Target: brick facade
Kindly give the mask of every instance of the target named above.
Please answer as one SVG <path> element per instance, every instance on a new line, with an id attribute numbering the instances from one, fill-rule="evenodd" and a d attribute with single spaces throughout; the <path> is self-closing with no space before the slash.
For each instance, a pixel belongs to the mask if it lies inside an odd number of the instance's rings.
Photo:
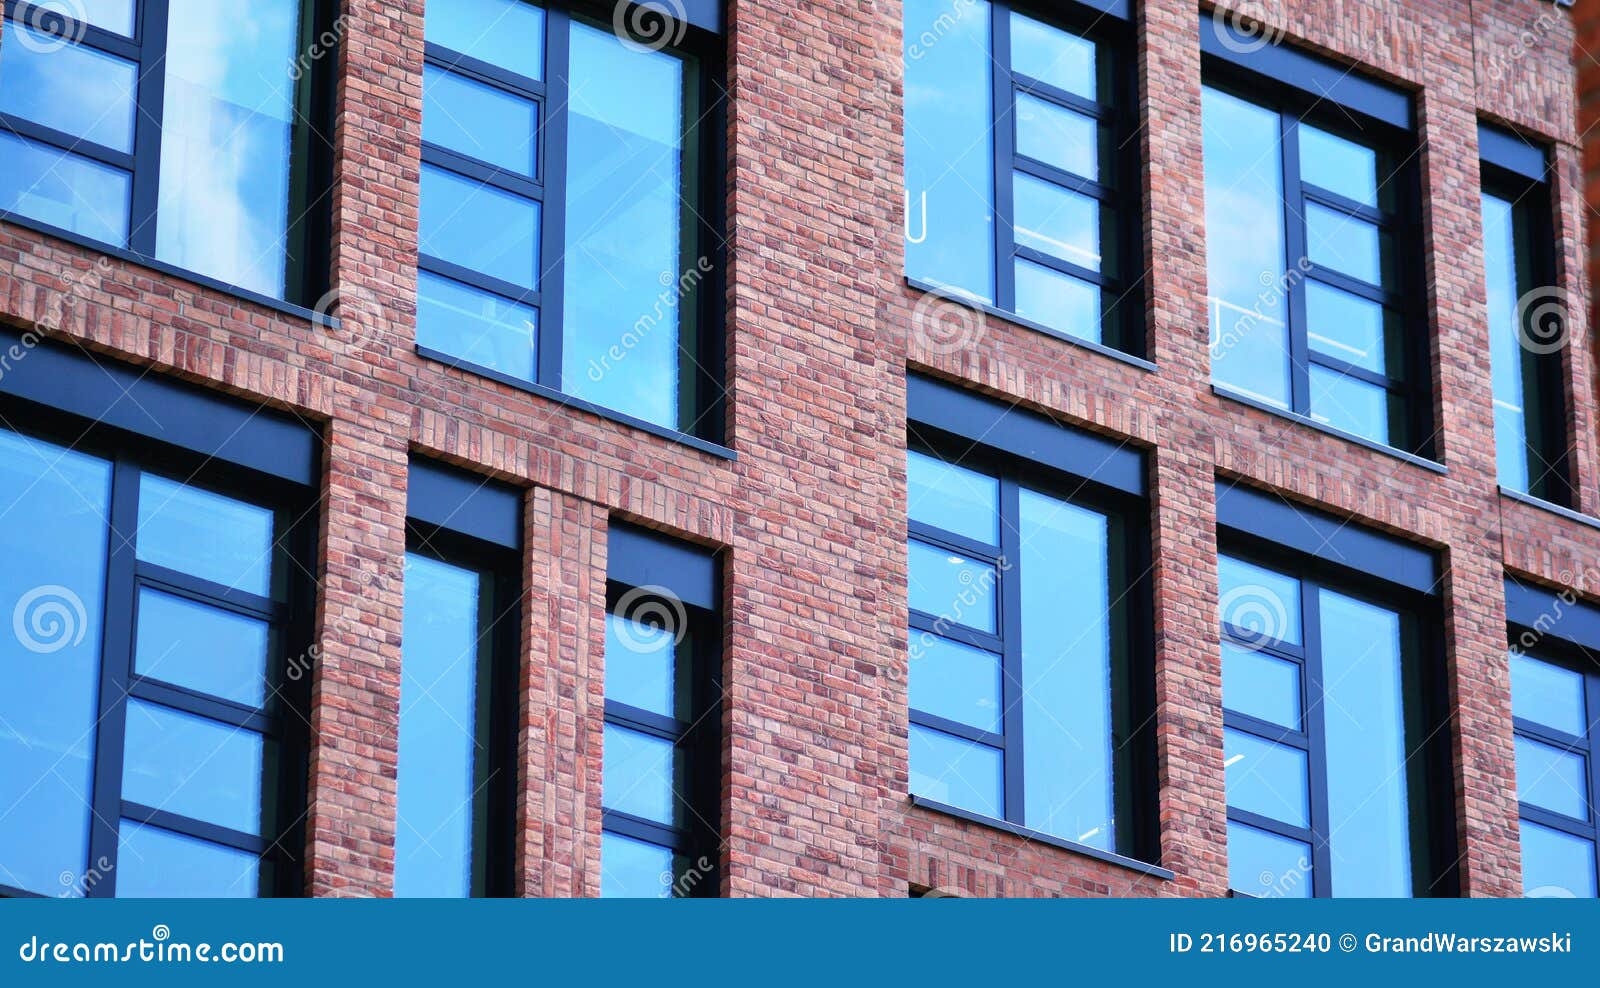
<path id="1" fill-rule="evenodd" d="M 728 35 L 728 439 L 731 461 L 422 359 L 413 352 L 423 59 L 423 0 L 347 0 L 338 65 L 333 274 L 344 324 L 340 331 L 0 223 L 0 319 L 302 417 L 325 435 L 306 884 L 311 895 L 385 895 L 392 889 L 406 461 L 418 452 L 527 489 L 517 888 L 525 896 L 597 894 L 607 519 L 624 519 L 725 551 L 724 894 L 904 896 L 911 884 L 967 895 L 1218 895 L 1227 893 L 1214 481 L 1226 477 L 1438 549 L 1449 573 L 1443 591 L 1463 892 L 1511 895 L 1521 891 L 1502 579 L 1507 572 L 1600 599 L 1600 527 L 1501 496 L 1496 484 L 1478 197 L 1477 121 L 1481 116 L 1553 145 L 1558 282 L 1570 298 L 1569 345 L 1563 350 L 1582 512 L 1600 515 L 1600 463 L 1586 267 L 1597 263 L 1584 195 L 1600 203 L 1600 143 L 1586 153 L 1579 140 L 1600 118 L 1600 3 L 1568 11 L 1543 0 L 1301 0 L 1225 3 L 1284 37 L 1412 90 L 1419 108 L 1424 244 L 1442 473 L 1214 396 L 1209 368 L 1197 6 L 1189 0 L 1140 0 L 1138 66 L 1150 371 L 989 317 L 956 349 L 927 332 L 927 304 L 903 282 L 900 11 L 898 0 L 730 0 Z M 906 796 L 905 372 L 927 372 L 1150 452 L 1161 863 L 1177 877 L 1164 880 L 909 806 Z M 1569 55 L 1577 41 L 1585 69 L 1576 88 Z"/>

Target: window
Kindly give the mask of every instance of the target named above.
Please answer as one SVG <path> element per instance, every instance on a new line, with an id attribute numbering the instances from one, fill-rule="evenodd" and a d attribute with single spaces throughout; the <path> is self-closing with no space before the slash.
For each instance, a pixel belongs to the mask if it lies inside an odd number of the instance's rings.
<path id="1" fill-rule="evenodd" d="M 682 22 L 657 23 L 656 43 L 613 33 L 611 22 L 590 21 L 556 2 L 541 6 L 519 0 L 431 0 L 427 3 L 417 341 L 424 354 L 518 385 L 534 385 L 655 426 L 696 435 L 720 434 L 719 277 L 718 190 L 712 187 L 721 143 L 715 50 L 706 32 Z"/>
<path id="2" fill-rule="evenodd" d="M 1524 894 L 1539 897 L 1597 897 L 1596 841 L 1600 837 L 1595 808 L 1600 805 L 1600 771 L 1595 764 L 1595 724 L 1600 705 L 1600 671 L 1590 654 L 1580 648 L 1560 657 L 1553 642 L 1536 655 L 1514 650 L 1510 657 L 1512 699 L 1515 729 L 1517 790 L 1520 807 Z"/>
<path id="3" fill-rule="evenodd" d="M 1132 352 L 1142 349 L 1136 326 L 1144 298 L 1138 294 L 1136 144 L 1129 138 L 1131 78 L 1123 57 L 1127 15 L 1074 4 L 1057 5 L 1046 21 L 1004 0 L 971 0 L 953 5 L 942 0 L 907 0 L 905 7 L 906 272 L 916 283 L 996 307 L 1058 334 Z"/>
<path id="4" fill-rule="evenodd" d="M 67 4 L 5 0 L 5 42 L 0 57 L 0 216 L 104 245 L 142 260 L 164 263 L 244 291 L 303 304 L 315 299 L 326 276 L 326 216 L 322 203 L 331 171 L 329 141 L 314 123 L 326 111 L 316 76 L 331 59 L 310 60 L 304 55 L 319 30 L 322 3 L 311 0 L 109 0 Z M 63 16 L 62 10 L 81 13 L 82 22 Z"/>
<path id="5" fill-rule="evenodd" d="M 1417 251 L 1412 156 L 1403 153 L 1412 134 L 1337 102 L 1337 91 L 1320 98 L 1281 85 L 1265 86 L 1263 77 L 1211 59 L 1202 101 L 1212 377 L 1215 385 L 1228 394 L 1386 446 L 1427 455 L 1432 443 L 1421 423 L 1426 400 L 1421 319 L 1415 311 L 1413 267 Z M 1311 75 L 1332 67 L 1274 47 L 1270 51 Z M 1344 86 L 1376 87 L 1342 70 Z"/>
<path id="6" fill-rule="evenodd" d="M 691 548 L 620 524 L 611 528 L 611 577 L 606 624 L 601 896 L 609 897 L 678 897 L 715 896 L 719 890 L 720 782 L 720 638 L 713 610 L 717 591 L 714 559 Z M 668 585 L 629 582 L 662 578 Z"/>

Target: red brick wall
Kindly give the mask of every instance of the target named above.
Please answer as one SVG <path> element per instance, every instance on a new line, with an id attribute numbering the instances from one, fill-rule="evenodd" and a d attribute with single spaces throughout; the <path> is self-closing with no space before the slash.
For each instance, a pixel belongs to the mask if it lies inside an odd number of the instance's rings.
<path id="1" fill-rule="evenodd" d="M 1577 117 L 1592 125 L 1597 101 L 1573 99 L 1573 16 L 1542 0 L 1314 0 L 1231 4 L 1297 43 L 1357 64 L 1418 93 L 1426 199 L 1424 230 L 1444 473 L 1436 473 L 1212 396 L 1209 384 L 1196 7 L 1190 0 L 1143 0 L 1140 6 L 1141 151 L 1145 159 L 1151 373 L 991 317 L 970 346 L 952 354 L 922 333 L 902 277 L 900 7 L 896 0 L 731 0 L 729 37 L 729 416 L 733 463 L 417 358 L 413 348 L 423 0 L 349 0 L 339 76 L 334 274 L 348 328 L 334 331 L 0 223 L 0 318 L 305 417 L 329 437 L 323 501 L 308 877 L 313 894 L 386 894 L 392 885 L 406 456 L 422 452 L 528 489 L 518 881 L 524 895 L 597 893 L 606 519 L 619 517 L 726 550 L 725 891 L 732 894 L 904 895 L 910 883 L 978 895 L 1221 894 L 1227 890 L 1213 484 L 1219 474 L 1439 548 L 1450 566 L 1444 589 L 1463 884 L 1470 895 L 1513 895 L 1520 887 L 1501 580 L 1506 569 L 1555 586 L 1600 582 L 1600 533 L 1575 521 L 1500 497 L 1495 483 L 1477 196 L 1476 119 L 1481 115 L 1555 144 L 1560 283 L 1573 300 L 1566 380 L 1575 398 L 1576 470 L 1586 512 L 1600 511 L 1583 196 Z M 1168 882 L 909 807 L 907 799 L 904 506 L 904 372 L 909 368 L 950 379 L 1151 451 L 1162 863 L 1177 874 Z M 1593 2 L 1575 15 L 1596 52 L 1600 23 Z"/>

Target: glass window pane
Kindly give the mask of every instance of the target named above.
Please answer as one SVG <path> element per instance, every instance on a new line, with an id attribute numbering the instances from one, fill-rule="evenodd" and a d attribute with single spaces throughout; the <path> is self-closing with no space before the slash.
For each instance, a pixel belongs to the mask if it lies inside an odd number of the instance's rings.
<path id="1" fill-rule="evenodd" d="M 1017 153 L 1091 180 L 1099 180 L 1099 160 L 1102 154 L 1100 129 L 1097 120 L 1020 91 L 1015 98 Z"/>
<path id="2" fill-rule="evenodd" d="M 1300 749 L 1268 742 L 1239 731 L 1225 730 L 1226 789 L 1229 806 L 1298 827 L 1310 827 L 1309 792 L 1309 764 L 1307 754 Z"/>
<path id="3" fill-rule="evenodd" d="M 0 58 L 0 112 L 10 113 L 121 152 L 132 152 L 138 67 L 133 63 L 84 46 L 63 43 L 53 36 L 39 34 L 21 21 L 8 21 L 4 56 Z"/>
<path id="4" fill-rule="evenodd" d="M 72 0 L 64 7 L 46 2 L 42 5 L 48 10 L 52 9 L 69 14 L 83 22 L 127 38 L 134 37 L 136 0 Z"/>
<path id="5" fill-rule="evenodd" d="M 1390 423 L 1398 413 L 1395 406 L 1397 401 L 1387 389 L 1371 383 L 1319 365 L 1312 365 L 1309 369 L 1311 392 L 1310 415 L 1316 421 L 1384 445 L 1392 444 Z"/>
<path id="6" fill-rule="evenodd" d="M 913 794 L 997 819 L 1003 818 L 1003 758 L 1000 750 L 971 742 L 939 731 L 912 725 L 909 731 L 909 788 Z"/>
<path id="7" fill-rule="evenodd" d="M 1327 781 L 1331 875 L 1334 895 L 1345 897 L 1409 896 L 1412 891 L 1411 826 L 1408 779 L 1408 748 L 1400 616 L 1391 611 L 1322 589 L 1320 593 L 1321 633 L 1324 676 L 1323 710 L 1327 755 Z"/>
<path id="8" fill-rule="evenodd" d="M 1020 493 L 1021 651 L 1024 743 L 1025 823 L 1029 827 L 1104 849 L 1115 849 L 1114 746 L 1111 663 L 1119 630 L 1110 626 L 1109 525 L 1105 516 L 1025 488 Z"/>
<path id="9" fill-rule="evenodd" d="M 487 703 L 480 704 L 479 691 L 491 665 L 483 633 L 484 578 L 478 572 L 409 552 L 405 569 L 397 791 L 395 892 L 398 896 L 465 897 L 473 894 L 474 816 L 488 778 Z"/>
<path id="10" fill-rule="evenodd" d="M 1016 301 L 1016 311 L 1019 316 L 1071 336 L 1099 343 L 1103 341 L 1102 293 L 1099 287 L 1055 270 L 1017 257 L 1014 261 Z"/>
<path id="11" fill-rule="evenodd" d="M 1595 846 L 1592 841 L 1523 820 L 1520 825 L 1522 850 L 1524 895 L 1530 897 L 1568 898 L 1593 898 L 1597 896 Z"/>
<path id="12" fill-rule="evenodd" d="M 1519 736 L 1516 740 L 1516 764 L 1518 797 L 1521 801 L 1582 821 L 1589 820 L 1587 759 L 1582 755 L 1565 751 Z"/>
<path id="13" fill-rule="evenodd" d="M 946 639 L 929 632 L 911 629 L 909 655 L 910 707 L 925 713 L 946 718 L 971 727 L 997 733 L 1002 732 L 1002 669 L 999 655 Z"/>
<path id="14" fill-rule="evenodd" d="M 131 698 L 127 703 L 126 740 L 123 779 L 123 798 L 140 804 L 250 834 L 263 834 L 263 767 L 268 745 L 259 733 Z"/>
<path id="15" fill-rule="evenodd" d="M 1537 372 L 1524 338 L 1531 326 L 1524 328 L 1518 309 L 1520 298 L 1533 287 L 1533 274 L 1527 253 L 1530 243 L 1519 243 L 1519 231 L 1527 240 L 1527 232 L 1519 222 L 1519 207 L 1510 201 L 1486 194 L 1482 198 L 1482 212 L 1486 294 L 1495 414 L 1498 473 L 1500 484 L 1525 493 L 1531 492 L 1535 479 L 1544 472 L 1540 451 L 1543 438 L 1533 434 L 1537 415 L 1531 415 L 1526 396 L 1527 381 Z"/>
<path id="16" fill-rule="evenodd" d="M 1380 208 L 1377 152 L 1302 122 L 1297 127 L 1302 180 L 1371 207 Z"/>
<path id="17" fill-rule="evenodd" d="M 668 717 L 688 721 L 690 714 L 688 676 L 680 674 L 678 666 L 679 639 L 673 629 L 610 612 L 607 616 L 607 640 L 605 656 L 605 698 Z"/>
<path id="18" fill-rule="evenodd" d="M 674 854 L 669 848 L 606 831 L 602 834 L 601 857 L 601 898 L 671 898 L 675 872 Z"/>
<path id="19" fill-rule="evenodd" d="M 1232 821 L 1228 825 L 1229 885 L 1235 890 L 1255 897 L 1268 898 L 1312 897 L 1313 893 L 1313 874 L 1310 845 Z"/>
<path id="20" fill-rule="evenodd" d="M 1301 725 L 1301 691 L 1300 668 L 1297 664 L 1257 650 L 1242 647 L 1224 640 L 1222 649 L 1224 705 L 1229 710 L 1299 731 Z"/>
<path id="21" fill-rule="evenodd" d="M 1095 45 L 1086 39 L 1013 11 L 1010 19 L 1012 68 L 1016 74 L 1030 77 L 1092 101 L 1098 99 Z"/>
<path id="22" fill-rule="evenodd" d="M 145 587 L 139 593 L 134 667 L 137 674 L 250 706 L 266 706 L 270 626 L 264 621 Z"/>
<path id="23" fill-rule="evenodd" d="M 47 896 L 83 894 L 83 872 L 88 861 L 96 726 L 98 716 L 105 574 L 109 529 L 110 463 L 0 429 L 0 619 L 0 765 L 0 883 Z"/>
<path id="24" fill-rule="evenodd" d="M 1093 271 L 1099 271 L 1101 266 L 1100 210 L 1098 201 L 1020 172 L 1015 174 L 1015 234 L 1018 245 L 1030 247 Z"/>
<path id="25" fill-rule="evenodd" d="M 128 239 L 131 179 L 127 172 L 0 131 L 0 209 L 116 247 L 125 247 Z"/>
<path id="26" fill-rule="evenodd" d="M 537 174 L 538 152 L 538 105 L 532 101 L 428 64 L 425 68 L 424 91 L 423 140 L 488 163 L 504 170 L 532 178 Z"/>
<path id="27" fill-rule="evenodd" d="M 268 866 L 254 854 L 124 819 L 120 823 L 115 892 L 119 898 L 249 898 L 257 896 L 262 872 L 268 871 Z"/>
<path id="28" fill-rule="evenodd" d="M 418 271 L 417 343 L 467 362 L 527 381 L 537 381 L 538 309 L 512 302 L 501 296 L 425 271 Z"/>
<path id="29" fill-rule="evenodd" d="M 911 520 L 930 525 L 993 546 L 998 546 L 1000 535 L 998 479 L 914 450 L 908 450 L 909 516 Z"/>
<path id="30" fill-rule="evenodd" d="M 300 3 L 259 3 L 253 0 L 169 0 L 169 37 L 165 60 L 157 255 L 162 260 L 243 288 L 279 298 L 284 295 L 287 251 L 291 139 L 294 124 L 296 86 L 292 78 L 298 52 Z"/>
<path id="31" fill-rule="evenodd" d="M 533 79 L 543 79 L 545 13 L 542 8 L 525 0 L 428 0 L 425 9 L 425 33 L 427 41 Z"/>
<path id="32" fill-rule="evenodd" d="M 274 558 L 274 514 L 271 510 L 151 474 L 143 474 L 140 482 L 137 554 L 140 560 L 263 597 L 273 595 L 272 566 Z"/>
<path id="33" fill-rule="evenodd" d="M 539 288 L 539 238 L 541 219 L 541 204 L 435 167 L 424 165 L 421 174 L 419 244 L 421 252 L 530 291 Z"/>
<path id="34" fill-rule="evenodd" d="M 651 51 L 620 40 L 609 31 L 573 21 L 570 34 L 572 92 L 569 109 L 563 388 L 575 396 L 671 429 L 694 417 L 690 396 L 680 393 L 680 344 L 693 353 L 697 288 L 711 271 L 709 257 L 698 256 L 698 238 L 683 232 L 695 228 L 696 157 L 685 157 L 686 127 L 700 120 L 692 95 L 699 66 L 669 51 Z"/>
<path id="35" fill-rule="evenodd" d="M 605 809 L 623 812 L 669 826 L 676 826 L 682 822 L 680 809 L 684 766 L 681 754 L 670 741 L 608 723 L 604 729 L 603 802 Z"/>
<path id="36" fill-rule="evenodd" d="M 1579 737 L 1588 735 L 1588 721 L 1584 695 L 1585 681 L 1581 673 L 1524 654 L 1512 653 L 1510 661 L 1513 711 L 1515 716 Z"/>
<path id="37" fill-rule="evenodd" d="M 1305 216 L 1309 257 L 1312 261 L 1372 285 L 1381 286 L 1392 280 L 1386 277 L 1390 262 L 1387 234 L 1383 234 L 1375 225 L 1308 201 Z"/>
<path id="38" fill-rule="evenodd" d="M 1387 373 L 1386 314 L 1382 306 L 1369 300 L 1314 281 L 1307 281 L 1305 285 L 1309 342 L 1311 349 L 1326 355 L 1381 374 Z"/>
<path id="39" fill-rule="evenodd" d="M 996 631 L 996 594 L 998 575 L 993 566 L 970 559 L 960 554 L 912 539 L 909 544 L 909 592 L 911 609 L 991 633 Z"/>
<path id="40" fill-rule="evenodd" d="M 990 303 L 995 301 L 995 239 L 991 35 L 991 8 L 986 0 L 951 7 L 947 0 L 904 0 L 905 137 L 905 228 L 907 273 L 912 278 Z"/>
<path id="41" fill-rule="evenodd" d="M 1293 645 L 1302 644 L 1301 615 L 1301 585 L 1297 578 L 1226 556 L 1219 558 L 1219 620 L 1245 636 L 1248 642 L 1278 641 Z"/>

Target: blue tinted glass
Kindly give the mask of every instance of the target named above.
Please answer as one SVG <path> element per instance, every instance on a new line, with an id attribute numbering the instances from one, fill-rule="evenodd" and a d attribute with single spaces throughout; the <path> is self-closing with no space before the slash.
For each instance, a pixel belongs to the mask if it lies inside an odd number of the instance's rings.
<path id="1" fill-rule="evenodd" d="M 1109 623 L 1108 524 L 1104 516 L 1024 488 L 1020 493 L 1021 660 L 1025 757 L 1025 820 L 1028 827 L 1104 849 L 1115 849 L 1111 656 L 1113 630 Z"/>
<path id="2" fill-rule="evenodd" d="M 133 63 L 80 45 L 63 45 L 53 36 L 39 34 L 20 22 L 8 22 L 6 42 L 0 61 L 0 112 L 10 113 L 121 152 L 132 152 L 138 67 Z"/>
<path id="3" fill-rule="evenodd" d="M 681 790 L 682 757 L 670 741 L 607 723 L 604 730 L 603 802 L 606 809 L 624 812 L 670 826 L 680 823 L 678 794 Z"/>
<path id="4" fill-rule="evenodd" d="M 1531 488 L 1531 442 L 1525 392 L 1525 376 L 1528 355 L 1523 345 L 1523 330 L 1519 324 L 1518 301 L 1531 286 L 1532 272 L 1519 265 L 1515 204 L 1485 193 L 1482 197 L 1482 213 L 1488 322 L 1496 427 L 1496 443 L 1499 483 L 1526 494 Z"/>
<path id="5" fill-rule="evenodd" d="M 1588 820 L 1588 768 L 1585 756 L 1564 751 L 1521 736 L 1516 738 L 1516 764 L 1518 797 L 1521 801 L 1579 820 Z"/>
<path id="6" fill-rule="evenodd" d="M 607 614 L 607 636 L 605 658 L 605 698 L 664 716 L 686 718 L 687 697 L 680 698 L 677 671 L 678 642 L 673 631 L 663 627 L 654 627 L 639 620 L 614 614 Z"/>
<path id="7" fill-rule="evenodd" d="M 125 246 L 128 238 L 131 179 L 129 173 L 5 133 L 0 133 L 0 209 L 114 246 Z"/>
<path id="8" fill-rule="evenodd" d="M 98 702 L 111 466 L 105 461 L 0 430 L 0 614 L 5 620 L 0 638 L 0 811 L 0 883 L 47 896 L 82 894 L 82 873 L 89 859 L 90 810 Z"/>
<path id="9" fill-rule="evenodd" d="M 474 805 L 487 771 L 478 692 L 480 670 L 487 668 L 487 656 L 480 654 L 481 579 L 478 573 L 414 553 L 407 556 L 405 577 L 398 761 L 395 890 L 397 896 L 462 897 L 472 895 Z"/>
<path id="10" fill-rule="evenodd" d="M 139 593 L 135 673 L 253 707 L 265 706 L 267 698 L 269 627 L 264 621 L 144 587 Z"/>
<path id="11" fill-rule="evenodd" d="M 1100 129 L 1095 119 L 1019 91 L 1015 105 L 1017 153 L 1091 180 L 1099 179 Z"/>
<path id="12" fill-rule="evenodd" d="M 146 473 L 140 483 L 137 553 L 140 560 L 263 597 L 272 595 L 272 565 L 274 557 L 274 513 L 268 509 Z"/>
<path id="13" fill-rule="evenodd" d="M 1099 343 L 1103 338 L 1102 315 L 1102 299 L 1099 287 L 1055 270 L 1017 257 L 1014 261 L 1016 301 L 1016 311 L 1019 316 L 1074 337 Z"/>
<path id="14" fill-rule="evenodd" d="M 949 719 L 968 726 L 998 733 L 1002 730 L 1001 656 L 911 628 L 909 654 L 910 706 L 925 713 Z"/>
<path id="15" fill-rule="evenodd" d="M 1287 288 L 1279 114 L 1208 87 L 1203 95 L 1206 226 L 1213 379 L 1219 384 L 1280 407 L 1290 406 Z"/>
<path id="16" fill-rule="evenodd" d="M 905 226 L 907 272 L 910 277 L 993 303 L 995 294 L 993 119 L 990 3 L 984 0 L 952 6 L 944 0 L 906 0 L 904 6 Z"/>
<path id="17" fill-rule="evenodd" d="M 998 819 L 1003 817 L 1003 782 L 1002 753 L 998 750 L 934 730 L 912 725 L 909 732 L 909 788 L 913 794 Z"/>
<path id="18" fill-rule="evenodd" d="M 1310 414 L 1313 419 L 1334 428 L 1383 444 L 1390 444 L 1391 398 L 1388 389 L 1319 365 L 1312 365 L 1309 369 L 1311 391 Z"/>
<path id="19" fill-rule="evenodd" d="M 542 8 L 524 0 L 428 0 L 425 9 L 425 33 L 427 41 L 530 78 L 542 79 L 545 15 Z"/>
<path id="20" fill-rule="evenodd" d="M 1378 373 L 1386 373 L 1385 312 L 1381 305 L 1315 281 L 1306 281 L 1305 286 L 1309 342 L 1312 349 L 1329 356 Z"/>
<path id="21" fill-rule="evenodd" d="M 130 39 L 134 33 L 136 0 L 72 0 L 65 7 L 44 3 L 45 9 L 55 9 L 71 15 L 84 22 Z"/>
<path id="22" fill-rule="evenodd" d="M 1227 730 L 1225 734 L 1225 760 L 1228 801 L 1229 807 L 1253 813 L 1294 826 L 1309 827 L 1309 762 L 1304 751 L 1284 745 L 1274 744 L 1239 731 Z"/>
<path id="23" fill-rule="evenodd" d="M 260 874 L 267 867 L 253 854 L 124 819 L 120 824 L 115 890 L 120 898 L 250 898 L 257 896 Z"/>
<path id="24" fill-rule="evenodd" d="M 1029 77 L 1091 100 L 1097 99 L 1095 46 L 1092 42 L 1013 11 L 1010 20 L 1012 68 L 1015 74 Z"/>
<path id="25" fill-rule="evenodd" d="M 1374 208 L 1379 208 L 1379 182 L 1376 151 L 1301 122 L 1297 126 L 1301 170 L 1304 181 Z"/>
<path id="26" fill-rule="evenodd" d="M 1229 883 L 1232 889 L 1253 896 L 1263 898 L 1311 897 L 1313 893 L 1313 873 L 1310 847 L 1305 843 L 1242 824 L 1229 821 L 1228 828 Z"/>
<path id="27" fill-rule="evenodd" d="M 1373 285 L 1384 285 L 1387 267 L 1387 237 L 1375 225 L 1308 201 L 1305 214 L 1308 254 L 1312 261 Z"/>
<path id="28" fill-rule="evenodd" d="M 123 771 L 123 798 L 140 804 L 250 834 L 262 834 L 263 757 L 267 749 L 261 734 L 165 707 L 130 699 L 127 704 L 126 741 Z"/>
<path id="29" fill-rule="evenodd" d="M 468 362 L 524 380 L 537 380 L 538 310 L 427 271 L 418 271 L 417 343 Z"/>
<path id="30" fill-rule="evenodd" d="M 613 833 L 602 833 L 601 854 L 601 897 L 606 898 L 671 898 L 674 878 L 674 854 L 669 848 Z"/>
<path id="31" fill-rule="evenodd" d="M 538 288 L 539 242 L 541 207 L 538 203 L 435 167 L 424 165 L 421 174 L 419 244 L 421 252 L 530 291 Z"/>
<path id="32" fill-rule="evenodd" d="M 996 630 L 996 593 L 998 578 L 994 566 L 912 539 L 909 544 L 909 593 L 911 609 L 991 633 Z"/>
<path id="33" fill-rule="evenodd" d="M 698 67 L 669 51 L 651 51 L 620 41 L 613 33 L 573 22 L 571 32 L 572 95 L 569 110 L 563 386 L 570 394 L 658 425 L 677 428 L 680 422 L 680 341 L 692 324 L 697 285 L 710 273 L 710 258 L 696 256 L 681 234 L 696 221 L 691 195 L 698 179 L 684 155 L 686 77 L 694 77 Z"/>
<path id="34" fill-rule="evenodd" d="M 1222 646 L 1224 705 L 1229 710 L 1296 730 L 1300 728 L 1301 706 L 1300 668 L 1296 663 L 1225 641 Z"/>
<path id="35" fill-rule="evenodd" d="M 1526 655 L 1514 653 L 1510 658 L 1513 712 L 1518 717 L 1579 737 L 1588 734 L 1588 722 L 1584 693 L 1585 683 L 1581 673 Z"/>
<path id="36" fill-rule="evenodd" d="M 159 259 L 242 288 L 281 298 L 284 293 L 288 235 L 291 138 L 294 123 L 300 3 L 261 3 L 256 0 L 169 0 L 169 38 L 166 52 L 156 253 Z"/>
<path id="37" fill-rule="evenodd" d="M 1251 642 L 1276 641 L 1297 645 L 1302 642 L 1301 619 L 1301 586 L 1298 579 L 1227 556 L 1219 558 L 1219 619 Z"/>
<path id="38" fill-rule="evenodd" d="M 1325 590 L 1320 592 L 1329 829 L 1333 892 L 1340 897 L 1405 897 L 1412 893 L 1411 821 L 1408 794 L 1408 748 L 1406 739 L 1400 617 L 1391 611 Z"/>
<path id="39" fill-rule="evenodd" d="M 425 68 L 423 134 L 425 141 L 488 163 L 505 170 L 530 177 L 536 176 L 538 155 L 538 105 L 532 101 L 428 64 Z"/>
<path id="40" fill-rule="evenodd" d="M 1018 171 L 1014 177 L 1015 235 L 1019 246 L 1027 246 L 1093 271 L 1101 270 L 1101 255 L 1098 201 Z"/>
<path id="41" fill-rule="evenodd" d="M 1568 898 L 1593 898 L 1597 896 L 1595 845 L 1592 841 L 1523 820 L 1520 825 L 1523 866 L 1524 894 L 1529 897 Z"/>
<path id="42" fill-rule="evenodd" d="M 908 512 L 911 520 L 930 525 L 993 546 L 998 546 L 1000 535 L 998 479 L 911 449 L 908 453 Z"/>

